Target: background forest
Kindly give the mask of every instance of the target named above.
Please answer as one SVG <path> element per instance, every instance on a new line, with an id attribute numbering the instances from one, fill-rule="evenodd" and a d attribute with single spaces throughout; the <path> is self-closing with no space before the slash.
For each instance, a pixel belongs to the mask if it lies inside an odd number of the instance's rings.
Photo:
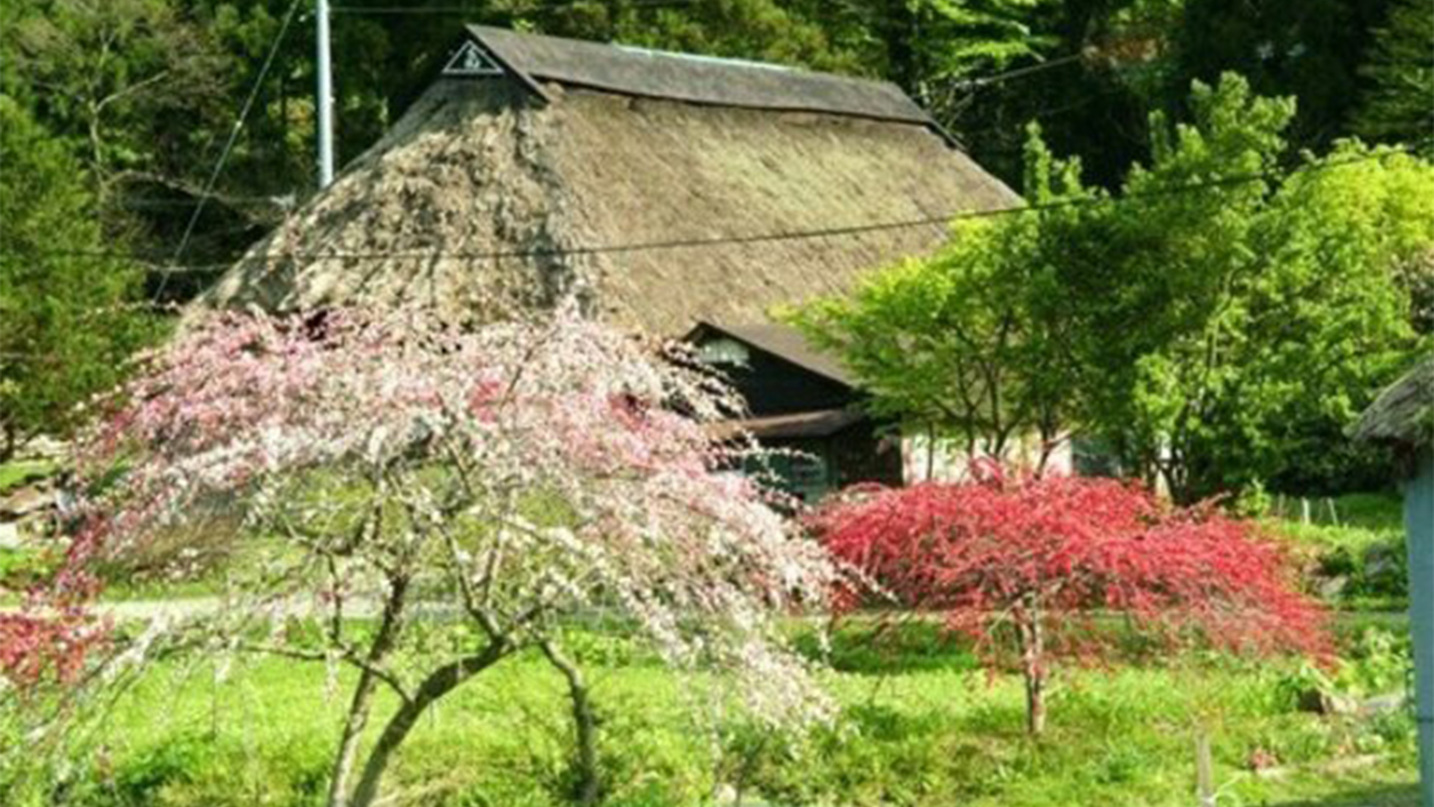
<path id="1" fill-rule="evenodd" d="M 1181 117 L 1193 78 L 1211 82 L 1226 70 L 1244 74 L 1257 94 L 1297 97 L 1298 111 L 1288 133 L 1292 150 L 1323 150 L 1342 136 L 1358 135 L 1367 141 L 1410 141 L 1430 131 L 1430 47 L 1434 18 L 1419 0 L 797 0 L 446 0 L 440 3 L 351 0 L 336 5 L 333 22 L 340 164 L 368 147 L 430 81 L 468 22 L 510 26 L 547 33 L 789 64 L 893 80 L 929 108 L 984 167 L 1019 187 L 1025 124 L 1038 121 L 1053 152 L 1081 158 L 1088 181 L 1114 188 L 1132 162 L 1149 159 L 1148 113 L 1160 109 Z M 310 4 L 279 0 L 16 0 L 0 9 L 0 89 L 43 137 L 62 143 L 99 215 L 107 243 L 123 242 L 138 256 L 172 258 L 191 208 L 292 4 L 298 7 L 216 189 L 217 201 L 198 224 L 180 262 L 205 263 L 226 259 L 315 188 L 313 113 L 313 21 Z"/>
<path id="2" fill-rule="evenodd" d="M 1192 120 L 1192 81 L 1215 85 L 1226 72 L 1242 75 L 1254 96 L 1288 100 L 1290 108 L 1240 134 L 1267 138 L 1254 150 L 1259 170 L 1289 171 L 1351 137 L 1428 152 L 1434 117 L 1434 14 L 1423 0 L 520 0 L 436 0 L 432 3 L 348 0 L 333 7 L 339 165 L 369 147 L 429 82 L 461 37 L 461 23 L 486 23 L 562 35 L 787 64 L 893 80 L 930 110 L 986 169 L 1029 194 L 1027 126 L 1039 124 L 1044 150 L 1075 166 L 1080 193 L 1124 193 L 1143 182 L 1131 167 L 1153 164 L 1168 121 Z M 155 332 L 148 310 L 187 299 L 315 189 L 313 3 L 286 0 L 18 0 L 0 7 L 0 146 L 4 188 L 0 208 L 0 462 L 36 433 L 64 433 L 76 402 L 114 383 L 121 359 Z M 1144 345 L 1087 360 L 1105 368 L 1085 388 L 1129 397 L 1130 383 L 1108 378 L 1172 358 Z M 1236 162 L 1252 154 L 1236 142 L 1170 168 L 1167 179 L 1197 179 L 1250 169 Z M 1280 475 L 1279 468 L 1240 466 L 1203 472 L 1191 495 Z M 1139 231 L 1170 234 L 1169 220 L 1199 228 L 1201 205 L 1166 205 L 1164 223 L 1132 204 Z M 1336 461 L 1289 483 L 1320 489 L 1346 468 Z M 1375 389 L 1388 373 L 1365 373 L 1357 382 Z M 1387 276 L 1389 260 L 1357 262 Z M 1313 427 L 1325 446 L 1332 431 L 1328 422 Z M 1130 416 L 1101 404 L 1109 418 L 1122 423 Z M 1367 225 L 1381 232 L 1391 220 L 1375 216 Z M 1086 237 L 1104 225 L 1084 223 Z"/>

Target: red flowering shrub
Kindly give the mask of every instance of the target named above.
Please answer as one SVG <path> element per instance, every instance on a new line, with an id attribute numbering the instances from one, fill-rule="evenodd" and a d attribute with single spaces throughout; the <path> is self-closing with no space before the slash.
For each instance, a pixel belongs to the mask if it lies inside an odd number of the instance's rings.
<path id="1" fill-rule="evenodd" d="M 1029 731 L 1038 734 L 1044 723 L 1043 691 L 1050 658 L 1057 654 L 1093 659 L 1108 651 L 1117 635 L 1094 624 L 1100 614 L 1119 613 L 1143 634 L 1173 649 L 1193 643 L 1247 653 L 1295 652 L 1323 656 L 1330 652 L 1320 607 L 1298 591 L 1281 547 L 1261 536 L 1254 524 L 1228 517 L 1212 507 L 1173 508 L 1133 485 L 1113 480 L 1063 477 L 1007 478 L 995 473 L 986 479 L 962 484 L 929 484 L 841 500 L 817 515 L 813 522 L 831 553 L 867 572 L 908 608 L 943 610 L 949 628 L 971 637 L 991 665 L 1013 650 L 1026 678 Z"/>
<path id="2" fill-rule="evenodd" d="M 55 684 L 68 685 L 80 676 L 90 652 L 108 641 L 110 625 L 90 612 L 88 606 L 98 590 L 98 582 L 85 568 L 97 547 L 104 526 L 96 518 L 76 527 L 65 546 L 52 548 L 36 571 L 37 580 L 25 580 L 24 585 L 9 589 L 0 581 L 0 593 L 20 595 L 19 607 L 0 611 L 0 696 L 11 687 L 27 692 Z"/>

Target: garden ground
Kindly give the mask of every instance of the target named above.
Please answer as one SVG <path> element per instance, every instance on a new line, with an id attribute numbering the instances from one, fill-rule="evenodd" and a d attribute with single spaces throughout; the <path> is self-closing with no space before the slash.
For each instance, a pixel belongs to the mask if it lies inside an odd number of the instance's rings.
<path id="1" fill-rule="evenodd" d="M 1134 663 L 1110 670 L 1069 671 L 1058 679 L 1048 735 L 1036 741 L 1024 736 L 1020 680 L 1009 675 L 986 676 L 968 653 L 944 640 L 930 625 L 910 624 L 874 650 L 867 627 L 839 631 L 826 681 L 843 708 L 838 728 L 817 730 L 804 742 L 768 736 L 752 725 L 714 736 L 690 715 L 703 702 L 701 681 L 683 682 L 616 635 L 574 632 L 569 644 L 591 672 L 602 720 L 603 769 L 611 805 L 702 805 L 718 790 L 730 801 L 739 789 L 747 805 L 1194 805 L 1194 737 L 1201 726 L 1211 738 L 1221 805 L 1413 805 L 1413 723 L 1403 711 L 1368 717 L 1317 715 L 1297 710 L 1298 693 L 1317 672 L 1291 665 L 1250 665 L 1207 659 L 1179 667 Z M 121 700 L 94 739 L 94 751 L 70 773 L 69 799 L 87 805 L 320 804 L 344 705 L 345 681 L 331 682 L 324 666 L 265 659 L 237 663 L 220 677 L 212 665 L 157 665 Z M 390 784 L 402 797 L 397 803 L 452 805 L 557 805 L 565 802 L 569 743 L 561 680 L 538 659 L 519 657 L 478 678 L 436 709 L 402 751 Z M 1340 678 L 1341 688 L 1375 690 L 1397 675 L 1403 656 L 1388 652 L 1378 631 L 1345 637 L 1352 656 Z"/>
<path id="2" fill-rule="evenodd" d="M 1338 500 L 1339 524 L 1279 525 L 1307 550 L 1310 568 L 1324 579 L 1346 578 L 1331 603 L 1340 607 L 1342 667 L 1329 673 L 1296 663 L 1239 663 L 1207 657 L 1175 666 L 1161 659 L 1129 658 L 1109 668 L 1059 671 L 1047 736 L 1033 741 L 1024 734 L 1022 689 L 1017 675 L 986 675 L 967 650 L 945 639 L 930 621 L 910 622 L 874 646 L 868 620 L 854 620 L 837 632 L 825 681 L 841 707 L 838 723 L 799 742 L 738 725 L 715 737 L 693 714 L 704 703 L 702 682 L 678 679 L 616 632 L 574 631 L 567 644 L 589 671 L 600 716 L 602 767 L 608 804 L 646 807 L 740 802 L 773 805 L 1195 805 L 1195 737 L 1202 732 L 1211 738 L 1219 805 L 1301 807 L 1416 805 L 1414 723 L 1405 709 L 1364 716 L 1315 714 L 1298 709 L 1301 693 L 1321 689 L 1362 697 L 1403 691 L 1408 658 L 1399 569 L 1375 568 L 1400 546 L 1397 498 L 1371 495 Z M 119 700 L 48 795 L 69 804 L 111 807 L 321 803 L 348 690 L 346 671 L 336 680 L 323 665 L 243 657 L 229 662 L 158 662 Z M 401 751 L 389 783 L 404 804 L 520 807 L 569 803 L 569 731 L 561 679 L 538 658 L 518 657 L 479 677 L 439 705 Z M 117 589 L 119 597 L 153 598 L 160 590 L 148 585 Z M 169 596 L 211 593 L 210 586 L 190 584 Z M 810 635 L 796 637 L 815 656 Z"/>

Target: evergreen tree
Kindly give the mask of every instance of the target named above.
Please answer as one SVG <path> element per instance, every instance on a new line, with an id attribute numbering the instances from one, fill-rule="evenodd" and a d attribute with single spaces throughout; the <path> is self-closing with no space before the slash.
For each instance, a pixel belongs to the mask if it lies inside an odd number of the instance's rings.
<path id="1" fill-rule="evenodd" d="M 1418 143 L 1426 153 L 1434 151 L 1434 144 L 1429 143 L 1434 136 L 1434 6 L 1424 0 L 1395 0 L 1385 26 L 1377 30 L 1372 57 L 1360 72 L 1372 85 L 1354 121 L 1354 127 L 1362 135 L 1373 139 Z"/>
<path id="2" fill-rule="evenodd" d="M 29 439 L 40 434 L 63 435 L 76 420 L 76 406 L 115 383 L 129 353 L 152 331 L 148 316 L 134 304 L 141 277 L 135 266 L 99 256 L 106 247 L 78 162 L 58 140 L 36 123 L 13 98 L 0 94 L 0 463 L 10 458 Z"/>

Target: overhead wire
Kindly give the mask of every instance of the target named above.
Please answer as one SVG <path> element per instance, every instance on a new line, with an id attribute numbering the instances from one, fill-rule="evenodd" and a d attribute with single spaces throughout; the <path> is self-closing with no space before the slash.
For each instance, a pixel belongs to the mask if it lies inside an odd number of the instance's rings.
<path id="1" fill-rule="evenodd" d="M 804 238 L 816 238 L 920 226 L 947 225 L 955 221 L 1034 213 L 1057 209 L 1118 203 L 1149 198 L 1166 197 L 1277 178 L 1286 174 L 1275 170 L 1230 175 L 1210 180 L 1178 184 L 1122 195 L 1079 196 L 1039 204 L 961 211 L 945 216 L 928 216 L 908 220 L 791 232 L 702 239 L 690 239 L 570 248 L 468 252 L 402 252 L 398 251 L 285 253 L 247 258 L 231 262 L 183 267 L 168 267 L 171 271 L 204 272 L 227 268 L 246 261 L 269 263 L 285 259 L 330 260 L 402 260 L 406 259 L 495 260 L 510 258 L 605 254 L 660 249 L 693 248 L 731 244 L 745 244 Z M 1387 147 L 1351 158 L 1308 164 L 1299 170 L 1308 171 L 1329 170 L 1410 153 L 1434 144 L 1431 139 L 1397 147 Z M 39 254 L 112 259 L 159 267 L 124 253 L 76 250 L 35 251 Z M 161 310 L 173 310 L 173 306 L 151 301 L 139 303 Z"/>
<path id="2" fill-rule="evenodd" d="M 330 7 L 330 12 L 335 14 L 358 15 L 469 15 L 476 14 L 480 10 L 470 6 L 364 6 L 346 5 Z M 694 5 L 700 0 L 635 0 L 627 4 L 627 8 L 638 9 L 655 9 L 689 7 Z M 539 4 L 529 11 L 550 12 L 576 7 L 582 2 L 566 2 L 565 3 Z"/>
<path id="3" fill-rule="evenodd" d="M 273 262 L 284 260 L 464 260 L 468 261 L 583 256 L 677 249 L 689 249 L 845 236 L 926 226 L 945 226 L 957 221 L 1036 213 L 1057 209 L 1108 204 L 1178 195 L 1275 179 L 1285 175 L 1284 171 L 1272 169 L 1175 184 L 1119 195 L 1096 193 L 1033 204 L 959 211 L 884 222 L 875 222 L 801 230 L 567 247 L 473 251 L 453 250 L 288 251 L 219 263 L 182 267 L 189 272 L 218 270 L 244 261 Z M 1308 171 L 1328 170 L 1409 153 L 1420 146 L 1386 147 L 1353 157 L 1308 164 L 1297 170 Z M 146 259 L 125 253 L 77 250 L 46 250 L 34 254 L 80 257 L 111 258 L 144 264 Z"/>
<path id="4" fill-rule="evenodd" d="M 210 199 L 215 197 L 214 188 L 259 93 L 301 1 L 295 0 L 291 4 L 224 147 L 199 197 L 194 200 L 158 200 L 138 205 L 155 207 L 168 206 L 193 208 L 178 245 L 170 262 L 171 268 L 164 271 L 155 295 L 162 294 L 168 283 L 169 275 L 179 270 L 178 264 Z M 395 15 L 404 14 L 469 14 L 474 10 L 466 6 L 350 6 L 331 6 L 330 13 Z M 995 84 L 1034 73 L 1079 59 L 1082 54 L 1078 52 L 1045 62 L 970 80 L 960 86 L 981 87 Z M 633 0 L 628 7 L 642 9 L 692 6 L 700 0 Z M 540 11 L 550 11 L 575 6 L 577 1 L 536 7 Z M 137 262 L 154 265 L 152 261 L 136 258 Z"/>
<path id="5" fill-rule="evenodd" d="M 303 0 L 292 0 L 259 72 L 242 106 L 234 125 L 183 231 L 182 236 L 171 260 L 171 264 L 178 264 L 222 172 L 261 90 L 287 32 Z M 164 272 L 154 296 L 159 297 L 167 286 L 170 273 Z"/>
<path id="6" fill-rule="evenodd" d="M 1078 51 L 1060 57 L 990 75 L 958 79 L 954 82 L 957 89 L 974 90 L 1006 82 L 1012 79 L 1023 77 L 1074 62 L 1084 57 L 1084 52 Z"/>

